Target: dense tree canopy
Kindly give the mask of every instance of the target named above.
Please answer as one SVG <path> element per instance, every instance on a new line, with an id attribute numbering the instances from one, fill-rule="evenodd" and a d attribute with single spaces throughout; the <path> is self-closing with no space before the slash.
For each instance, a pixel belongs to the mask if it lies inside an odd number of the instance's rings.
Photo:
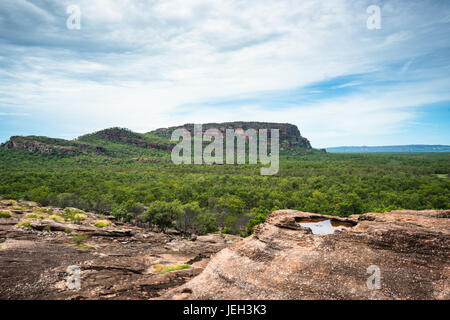
<path id="1" fill-rule="evenodd" d="M 251 232 L 253 226 L 264 221 L 266 215 L 274 210 L 285 208 L 343 216 L 368 212 L 383 212 L 395 209 L 437 209 L 450 208 L 450 182 L 448 175 L 450 168 L 450 157 L 449 153 L 411 154 L 336 154 L 282 155 L 279 173 L 275 176 L 261 176 L 257 165 L 173 165 L 165 154 L 156 153 L 152 156 L 153 162 L 87 155 L 76 156 L 46 155 L 19 150 L 0 150 L 0 195 L 6 198 L 33 200 L 45 205 L 65 207 L 76 207 L 101 213 L 109 213 L 120 219 L 139 222 L 163 229 L 174 226 L 185 232 L 203 233 L 219 229 L 224 232 L 239 233 Z"/>

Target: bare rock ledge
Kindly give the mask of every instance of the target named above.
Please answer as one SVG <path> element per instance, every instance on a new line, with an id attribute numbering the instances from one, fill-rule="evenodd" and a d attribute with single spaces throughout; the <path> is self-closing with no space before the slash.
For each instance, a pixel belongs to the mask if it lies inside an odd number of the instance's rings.
<path id="1" fill-rule="evenodd" d="M 167 292 L 158 299 L 450 299 L 449 279 L 450 271 L 450 210 L 437 210 L 415 211 L 404 210 L 385 213 L 370 213 L 346 219 L 291 210 L 280 210 L 271 214 L 265 223 L 256 227 L 253 235 L 222 250 L 215 255 L 201 274 L 183 285 Z M 316 217 L 335 219 L 353 225 L 351 228 L 326 235 L 312 234 L 311 229 L 299 226 L 299 221 Z M 371 266 L 377 266 L 380 271 L 380 289 L 372 288 L 367 283 L 372 274 L 367 269 Z"/>

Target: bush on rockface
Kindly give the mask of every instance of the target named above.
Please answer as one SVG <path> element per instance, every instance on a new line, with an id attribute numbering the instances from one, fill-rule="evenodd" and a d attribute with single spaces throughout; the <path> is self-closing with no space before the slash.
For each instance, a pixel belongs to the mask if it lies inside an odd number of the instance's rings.
<path id="1" fill-rule="evenodd" d="M 97 220 L 94 224 L 95 226 L 99 228 L 103 228 L 109 226 L 113 225 L 112 224 L 109 220 Z"/>
<path id="2" fill-rule="evenodd" d="M 11 218 L 11 214 L 9 212 L 5 211 L 0 211 L 0 218 Z"/>

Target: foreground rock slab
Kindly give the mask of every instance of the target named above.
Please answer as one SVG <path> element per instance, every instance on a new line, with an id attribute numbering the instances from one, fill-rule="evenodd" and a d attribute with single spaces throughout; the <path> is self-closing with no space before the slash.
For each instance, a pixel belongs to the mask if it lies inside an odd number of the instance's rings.
<path id="1" fill-rule="evenodd" d="M 170 290 L 159 298 L 163 299 L 450 299 L 450 293 L 450 210 L 409 211 L 405 210 L 386 213 L 370 213 L 345 219 L 291 210 L 280 210 L 271 214 L 265 223 L 256 227 L 253 235 L 224 249 L 215 255 L 201 274 L 180 287 Z M 346 224 L 350 228 L 324 235 L 313 234 L 310 229 L 299 224 L 303 221 L 317 221 L 329 218 L 334 223 Z"/>
<path id="2" fill-rule="evenodd" d="M 0 199 L 0 211 L 4 213 L 0 221 L 0 300 L 11 299 L 145 299 L 156 298 L 167 290 L 181 285 L 201 273 L 211 256 L 240 238 L 236 236 L 224 235 L 216 233 L 189 239 L 176 234 L 168 234 L 152 231 L 89 212 L 80 213 L 82 220 L 76 222 L 67 218 L 62 208 L 40 207 L 35 203 Z M 104 227 L 98 227 L 97 221 L 112 220 Z M 77 276 L 73 270 L 78 270 L 79 287 L 73 277 Z"/>

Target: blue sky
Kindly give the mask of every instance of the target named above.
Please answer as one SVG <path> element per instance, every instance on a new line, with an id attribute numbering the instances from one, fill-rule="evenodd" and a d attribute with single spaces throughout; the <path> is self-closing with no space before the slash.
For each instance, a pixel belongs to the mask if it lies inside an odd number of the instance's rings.
<path id="1" fill-rule="evenodd" d="M 352 145 L 450 144 L 450 2 L 446 0 L 419 1 L 387 0 L 328 1 L 310 0 L 155 0 L 151 1 L 135 0 L 1 0 L 0 8 L 0 141 L 5 142 L 11 135 L 43 135 L 71 139 L 83 134 L 113 126 L 126 127 L 139 132 L 146 132 L 156 128 L 191 122 L 197 123 L 248 120 L 296 123 L 304 136 L 310 139 L 314 147 Z M 81 11 L 81 30 L 71 30 L 66 27 L 67 6 L 77 4 Z M 381 29 L 369 30 L 366 25 L 368 5 L 378 5 L 381 10 Z"/>

